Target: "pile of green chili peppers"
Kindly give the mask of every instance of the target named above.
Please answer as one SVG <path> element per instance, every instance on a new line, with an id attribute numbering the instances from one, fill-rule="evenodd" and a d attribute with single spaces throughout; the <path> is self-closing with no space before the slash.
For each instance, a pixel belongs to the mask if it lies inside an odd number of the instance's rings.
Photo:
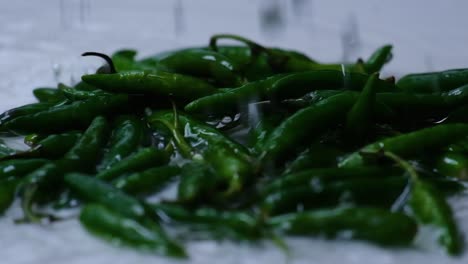
<path id="1" fill-rule="evenodd" d="M 62 220 L 57 211 L 76 207 L 82 226 L 91 233 L 112 243 L 172 257 L 187 258 L 183 242 L 199 239 L 228 239 L 253 243 L 270 239 L 287 248 L 281 239 L 285 235 L 364 240 L 386 247 L 412 246 L 419 227 L 430 225 L 436 230 L 438 242 L 450 254 L 460 254 L 463 249 L 462 237 L 446 197 L 465 191 L 464 181 L 468 179 L 468 68 L 438 72 L 409 74 L 396 81 L 393 77 L 382 79 L 378 73 L 392 57 L 392 45 L 382 46 L 366 59 L 360 59 L 354 63 L 321 63 L 299 52 L 263 46 L 251 40 L 235 35 L 214 35 L 206 47 L 195 47 L 166 52 L 142 59 L 136 59 L 136 50 L 121 50 L 110 56 L 90 51 L 82 55 L 103 57 L 107 63 L 94 74 L 84 75 L 81 82 L 71 87 L 59 83 L 58 88 L 42 87 L 33 91 L 38 102 L 11 109 L 0 115 L 0 213 L 4 213 L 17 198 L 24 213 L 21 223 L 49 223 Z M 10 148 L 3 140 L 21 135 L 30 149 L 21 151 Z M 161 191 L 175 184 L 178 196 L 171 199 L 155 199 Z M 237 41 L 240 45 L 220 45 L 219 40 Z"/>

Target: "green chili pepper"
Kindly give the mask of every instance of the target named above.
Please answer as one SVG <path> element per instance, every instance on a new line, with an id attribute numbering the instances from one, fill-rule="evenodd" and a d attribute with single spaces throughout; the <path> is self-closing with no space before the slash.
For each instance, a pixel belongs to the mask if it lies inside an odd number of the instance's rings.
<path id="1" fill-rule="evenodd" d="M 265 141 L 262 159 L 271 160 L 284 159 L 295 149 L 300 145 L 305 143 L 307 140 L 311 140 L 316 136 L 333 125 L 335 125 L 345 118 L 346 114 L 357 99 L 354 94 L 342 93 L 324 100 L 316 104 L 300 110 L 291 116 L 285 119 L 278 127 L 273 130 Z"/>
<path id="2" fill-rule="evenodd" d="M 96 177 L 102 180 L 110 181 L 126 173 L 137 171 L 139 171 L 161 165 L 167 164 L 169 161 L 169 154 L 162 150 L 157 149 L 153 147 L 148 147 L 140 150 L 117 163 L 113 166 L 106 170 L 101 171 Z"/>
<path id="3" fill-rule="evenodd" d="M 387 207 L 391 206 L 393 203 L 401 194 L 408 182 L 407 177 L 371 177 L 369 178 L 359 178 L 345 179 L 337 181 L 323 182 L 319 179 L 313 180 L 307 185 L 295 186 L 288 188 L 283 188 L 275 192 L 269 194 L 263 198 L 262 209 L 268 214 L 275 215 L 279 213 L 289 212 L 299 210 L 303 208 L 313 208 L 331 206 L 347 203 L 370 206 Z"/>
<path id="4" fill-rule="evenodd" d="M 176 176 L 180 173 L 180 168 L 173 166 L 163 166 L 149 169 L 139 172 L 132 173 L 128 175 L 123 176 L 114 180 L 113 185 L 118 188 L 121 189 L 127 193 L 137 195 L 151 194 L 159 190 L 163 187 Z"/>
<path id="5" fill-rule="evenodd" d="M 405 91 L 417 93 L 430 93 L 434 92 L 447 91 L 468 83 L 468 69 L 453 69 L 444 71 L 423 73 L 409 74 L 401 78 L 397 83 L 397 87 Z"/>
<path id="6" fill-rule="evenodd" d="M 366 74 L 351 72 L 345 72 L 338 70 L 319 70 L 315 71 L 310 71 L 291 74 L 277 81 L 268 89 L 267 93 L 269 97 L 277 100 L 300 97 L 314 90 L 333 90 L 340 89 L 355 90 L 359 91 L 363 89 L 369 76 Z M 379 92 L 389 91 L 388 92 L 396 91 L 393 84 L 377 78 L 374 82 L 375 87 L 374 89 Z"/>
<path id="7" fill-rule="evenodd" d="M 240 87 L 232 89 L 228 91 L 214 94 L 203 97 L 193 101 L 185 106 L 185 110 L 190 113 L 207 113 L 219 116 L 235 113 L 240 105 L 245 105 L 249 102 L 255 100 L 255 101 L 265 99 L 266 95 L 266 89 L 278 80 L 284 77 L 284 75 L 276 75 L 265 79 L 249 83 L 248 83 Z"/>
<path id="8" fill-rule="evenodd" d="M 444 154 L 437 162 L 435 166 L 436 170 L 443 175 L 464 180 L 468 179 L 468 159 L 467 155 L 459 152 L 448 152 Z"/>
<path id="9" fill-rule="evenodd" d="M 102 171 L 110 168 L 120 162 L 138 149 L 143 141 L 144 133 L 144 125 L 142 121 L 138 118 L 134 116 L 120 116 L 116 121 L 113 132 L 110 139 L 108 143 L 109 149 L 105 152 L 103 157 L 98 167 L 98 171 Z"/>
<path id="10" fill-rule="evenodd" d="M 5 123 L 19 117 L 29 115 L 35 114 L 39 112 L 45 111 L 57 104 L 49 102 L 40 102 L 42 103 L 38 103 L 30 104 L 15 108 L 6 111 L 0 115 L 0 125 L 4 126 Z"/>
<path id="11" fill-rule="evenodd" d="M 311 235 L 321 235 L 331 238 L 335 237 L 342 238 L 348 238 L 368 240 L 382 245 L 389 246 L 407 245 L 412 242 L 417 231 L 417 225 L 412 219 L 402 213 L 392 212 L 383 209 L 373 208 L 358 207 L 356 208 L 348 208 L 326 209 L 288 214 L 275 217 L 268 220 L 268 225 L 278 229 L 288 234 L 304 236 Z"/>
<path id="12" fill-rule="evenodd" d="M 109 74 L 100 74 L 86 75 L 82 76 L 83 81 L 106 91 L 113 92 L 136 94 L 143 94 L 159 96 L 173 96 L 177 98 L 191 100 L 217 92 L 215 87 L 204 81 L 196 78 L 179 74 L 149 71 L 131 71 Z"/>
<path id="13" fill-rule="evenodd" d="M 240 191 L 241 187 L 248 181 L 253 172 L 253 168 L 250 159 L 248 151 L 241 145 L 227 137 L 215 128 L 184 115 L 175 116 L 172 112 L 165 111 L 161 111 L 151 115 L 148 119 L 150 126 L 155 127 L 163 125 L 172 131 L 180 151 L 184 155 L 188 158 L 205 161 L 214 169 L 216 176 L 223 180 L 228 187 L 226 193 L 229 194 Z M 179 127 L 184 129 L 184 134 L 180 136 Z M 178 127 L 171 125 L 175 121 Z M 181 141 L 188 141 L 183 143 Z"/>
<path id="14" fill-rule="evenodd" d="M 322 70 L 326 69 L 341 70 L 343 66 L 342 64 L 320 64 L 307 58 L 306 56 L 292 52 L 285 52 L 281 49 L 269 48 L 263 46 L 253 41 L 240 36 L 228 34 L 213 35 L 210 40 L 210 47 L 217 52 L 217 41 L 220 39 L 227 39 L 236 40 L 246 44 L 251 49 L 251 61 L 263 54 L 266 55 L 266 59 L 269 65 L 276 73 L 293 72 L 300 72 L 310 70 Z M 346 65 L 347 70 L 364 72 L 364 64 L 358 61 L 359 62 L 353 65 Z"/>
<path id="15" fill-rule="evenodd" d="M 63 184 L 63 178 L 65 173 L 73 171 L 86 172 L 93 172 L 95 164 L 100 154 L 100 150 L 107 138 L 108 130 L 108 123 L 104 117 L 96 117 L 75 145 L 66 153 L 62 159 L 47 163 L 26 175 L 19 187 L 21 191 L 29 188 L 34 190 L 35 195 L 31 195 L 31 201 L 25 201 L 26 207 L 31 206 L 32 200 L 41 199 L 43 195 L 45 200 L 57 194 L 60 191 Z M 33 221 L 34 216 L 30 217 Z"/>
<path id="16" fill-rule="evenodd" d="M 282 112 L 278 114 L 266 116 L 260 119 L 255 126 L 250 129 L 249 134 L 249 144 L 254 152 L 260 153 L 263 148 L 264 143 L 268 136 L 281 122 L 286 117 Z"/>
<path id="17" fill-rule="evenodd" d="M 66 99 L 60 90 L 59 90 L 55 88 L 37 88 L 33 90 L 34 97 L 35 96 L 38 100 L 40 102 L 57 102 Z"/>
<path id="18" fill-rule="evenodd" d="M 387 138 L 365 146 L 358 151 L 352 153 L 338 164 L 341 167 L 356 167 L 364 165 L 365 161 L 361 154 L 363 152 L 376 152 L 382 149 L 403 157 L 413 157 L 431 150 L 440 148 L 464 138 L 468 135 L 468 124 L 445 124 L 423 129 L 405 134 Z"/>
<path id="19" fill-rule="evenodd" d="M 38 158 L 55 159 L 63 157 L 78 141 L 81 136 L 81 132 L 73 131 L 60 134 L 54 134 L 47 137 L 37 142 L 37 144 L 27 151 L 23 152 L 19 152 L 15 154 L 10 156 L 9 159 L 18 158 Z"/>
<path id="20" fill-rule="evenodd" d="M 301 170 L 315 168 L 336 167 L 339 159 L 344 153 L 336 147 L 330 146 L 323 144 L 313 144 L 304 151 L 297 156 L 293 161 L 286 165 L 286 168 L 283 174 L 288 174 L 301 171 Z"/>
<path id="21" fill-rule="evenodd" d="M 37 132 L 42 133 L 66 131 L 66 130 L 83 128 L 88 126 L 96 116 L 103 115 L 114 114 L 117 110 L 121 110 L 128 102 L 128 96 L 124 95 L 114 95 L 110 96 L 102 96 L 88 99 L 88 100 L 74 102 L 69 105 L 58 106 L 50 109 L 33 114 L 19 117 L 5 123 L 4 126 L 8 129 L 20 132 Z"/>
<path id="22" fill-rule="evenodd" d="M 179 202 L 188 203 L 203 200 L 207 200 L 213 197 L 213 192 L 220 183 L 220 180 L 210 166 L 200 161 L 194 161 L 183 166 L 181 172 L 181 177 L 180 181 L 178 185 L 178 193 L 177 197 Z"/>
<path id="23" fill-rule="evenodd" d="M 101 204 L 109 208 L 118 213 L 133 219 L 142 219 L 149 214 L 148 213 L 143 204 L 137 199 L 112 186 L 112 185 L 101 180 L 100 179 L 83 174 L 75 173 L 68 173 L 65 177 L 65 181 L 69 188 L 81 198 L 88 202 Z"/>
<path id="24" fill-rule="evenodd" d="M 81 90 L 74 88 L 69 87 L 61 83 L 59 83 L 58 88 L 61 92 L 68 100 L 73 101 L 78 101 L 100 96 L 108 96 L 111 94 L 109 93 L 99 89 L 93 90 Z"/>
<path id="25" fill-rule="evenodd" d="M 382 68 L 392 57 L 392 45 L 384 45 L 375 51 L 364 64 L 364 67 L 367 73 L 372 73 L 379 72 Z"/>
<path id="26" fill-rule="evenodd" d="M 239 86 L 242 82 L 238 74 L 239 70 L 236 64 L 232 60 L 221 54 L 213 51 L 198 49 L 187 49 L 170 54 L 159 61 L 159 66 L 176 73 L 185 74 L 203 78 L 213 78 L 219 86 Z"/>
<path id="27" fill-rule="evenodd" d="M 157 254 L 180 258 L 186 258 L 187 256 L 183 248 L 168 238 L 157 224 L 149 221 L 143 224 L 109 209 L 101 205 L 95 204 L 89 204 L 84 207 L 80 214 L 80 222 L 89 232 L 117 245 L 123 244 L 135 248 L 157 253 Z"/>
<path id="28" fill-rule="evenodd" d="M 449 114 L 445 120 L 442 121 L 445 123 L 468 123 L 468 105 L 464 105 L 466 106 L 461 106 L 458 108 L 449 113 Z"/>
<path id="29" fill-rule="evenodd" d="M 396 162 L 401 167 L 407 171 L 410 176 L 411 182 L 411 186 L 410 195 L 408 203 L 411 209 L 413 214 L 417 220 L 425 224 L 430 224 L 436 226 L 440 232 L 438 235 L 440 244 L 444 246 L 449 254 L 456 254 L 460 253 L 461 247 L 461 239 L 450 207 L 442 194 L 426 180 L 421 179 L 416 171 L 411 164 L 394 153 L 387 151 L 379 152 Z"/>
<path id="30" fill-rule="evenodd" d="M 17 184 L 19 183 L 19 179 L 0 179 L 0 215 L 1 215 L 9 208 L 13 201 L 15 196 L 16 188 Z"/>
<path id="31" fill-rule="evenodd" d="M 226 236 L 244 240 L 251 240 L 260 238 L 262 232 L 259 220 L 247 212 L 237 211 L 221 211 L 210 208 L 199 208 L 195 210 L 190 210 L 178 205 L 170 204 L 160 204 L 151 205 L 151 206 L 162 219 L 170 218 L 170 221 L 178 223 L 183 223 L 195 228 L 211 232 L 216 237 L 225 238 Z"/>
<path id="32" fill-rule="evenodd" d="M 40 167 L 49 161 L 48 160 L 42 159 L 14 159 L 12 160 L 6 160 L 0 162 L 0 180 L 6 179 L 13 176 L 16 177 L 21 177 L 30 172 Z"/>
<path id="33" fill-rule="evenodd" d="M 377 179 L 391 176 L 400 175 L 400 173 L 391 168 L 368 167 L 352 168 L 323 168 L 309 169 L 293 173 L 287 174 L 275 179 L 265 185 L 261 190 L 262 195 L 264 195 L 279 191 L 282 189 L 293 189 L 293 187 L 297 187 L 306 186 L 312 184 L 314 181 L 318 183 L 331 183 L 335 181 L 356 179 L 363 178 L 371 178 L 373 177 Z"/>
<path id="34" fill-rule="evenodd" d="M 347 132 L 348 136 L 358 142 L 362 142 L 366 136 L 370 134 L 374 121 L 374 111 L 376 98 L 377 80 L 379 79 L 378 74 L 372 74 L 369 78 L 360 95 L 356 102 L 347 114 L 345 128 Z"/>
<path id="35" fill-rule="evenodd" d="M 417 219 L 423 223 L 435 225 L 441 232 L 439 234 L 439 241 L 446 249 L 450 254 L 458 254 L 461 249 L 461 241 L 454 218 L 453 217 L 450 207 L 442 195 L 428 183 L 421 180 L 413 181 L 409 203 L 413 212 Z"/>

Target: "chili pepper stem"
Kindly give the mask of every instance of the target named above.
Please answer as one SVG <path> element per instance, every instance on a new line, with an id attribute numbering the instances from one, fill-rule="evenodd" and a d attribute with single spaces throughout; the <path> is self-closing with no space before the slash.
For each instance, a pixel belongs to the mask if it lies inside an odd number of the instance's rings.
<path id="1" fill-rule="evenodd" d="M 179 149 L 182 155 L 186 158 L 191 158 L 193 157 L 192 150 L 188 143 L 186 142 L 184 138 L 174 126 L 174 125 L 170 123 L 166 120 L 161 119 L 157 119 L 153 121 L 156 121 L 161 123 L 165 126 L 170 130 L 173 135 L 174 141 Z"/>
<path id="2" fill-rule="evenodd" d="M 112 60 L 108 55 L 102 53 L 94 52 L 86 52 L 81 55 L 83 56 L 96 56 L 101 58 L 104 59 L 109 66 L 110 68 L 110 72 L 113 73 L 117 73 L 116 69 Z"/>

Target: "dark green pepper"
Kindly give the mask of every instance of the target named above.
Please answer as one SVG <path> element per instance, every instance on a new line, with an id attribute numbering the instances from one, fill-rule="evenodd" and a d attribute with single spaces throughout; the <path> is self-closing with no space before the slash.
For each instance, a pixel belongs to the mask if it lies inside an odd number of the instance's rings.
<path id="1" fill-rule="evenodd" d="M 150 168 L 161 165 L 167 164 L 169 161 L 169 154 L 162 150 L 152 147 L 151 147 L 141 149 L 135 153 L 122 160 L 118 163 L 106 170 L 101 171 L 96 177 L 102 180 L 110 181 L 124 174 L 131 172 L 144 170 Z"/>
<path id="2" fill-rule="evenodd" d="M 246 182 L 250 180 L 253 173 L 253 167 L 249 156 L 249 152 L 243 146 L 227 137 L 215 128 L 184 115 L 180 115 L 176 118 L 172 112 L 166 111 L 163 111 L 152 114 L 148 119 L 150 126 L 155 127 L 162 125 L 172 130 L 176 142 L 182 154 L 189 158 L 206 162 L 212 167 L 216 175 L 226 183 L 227 187 L 227 194 L 238 192 Z M 184 134 L 182 135 L 178 128 L 184 128 Z M 172 125 L 175 119 L 177 123 L 177 128 Z"/>
<path id="3" fill-rule="evenodd" d="M 183 248 L 175 242 L 171 241 L 158 225 L 149 221 L 142 223 L 111 210 L 101 205 L 95 204 L 89 204 L 82 209 L 80 215 L 80 222 L 87 230 L 93 234 L 118 245 L 123 244 L 135 248 L 167 256 L 179 258 L 186 258 L 187 256 Z"/>
<path id="4" fill-rule="evenodd" d="M 16 177 L 21 177 L 30 172 L 40 167 L 49 161 L 48 160 L 42 159 L 14 159 L 12 160 L 6 160 L 0 162 L 0 180 L 9 178 L 13 176 Z"/>
<path id="5" fill-rule="evenodd" d="M 98 171 L 100 171 L 108 169 L 115 165 L 127 157 L 134 152 L 138 150 L 142 143 L 145 134 L 143 122 L 138 118 L 134 116 L 121 116 L 117 118 L 115 126 L 110 139 L 108 143 L 108 150 L 104 154 L 103 158 L 98 166 Z"/>
<path id="6" fill-rule="evenodd" d="M 159 67 L 172 72 L 177 73 L 190 75 L 202 78 L 213 78 L 218 85 L 223 87 L 228 86 L 238 86 L 242 83 L 237 65 L 229 58 L 219 53 L 212 51 L 200 49 L 185 49 L 187 50 L 178 51 L 160 59 L 159 63 Z"/>
<path id="7" fill-rule="evenodd" d="M 148 214 L 147 210 L 143 204 L 136 198 L 128 194 L 97 178 L 88 175 L 76 173 L 69 173 L 65 175 L 65 182 L 71 190 L 81 198 L 90 203 L 98 203 L 103 205 L 122 215 L 135 219 L 144 219 Z"/>
<path id="8" fill-rule="evenodd" d="M 286 168 L 283 174 L 288 174 L 301 171 L 307 169 L 315 168 L 336 167 L 340 157 L 345 153 L 343 151 L 335 147 L 323 144 L 313 144 L 306 149 L 306 150 L 302 152 L 292 161 L 286 165 Z"/>
<path id="9" fill-rule="evenodd" d="M 178 205 L 170 204 L 155 204 L 151 206 L 162 219 L 170 218 L 170 222 L 183 223 L 195 228 L 197 230 L 201 229 L 202 230 L 208 231 L 216 237 L 225 238 L 226 236 L 244 240 L 251 240 L 260 238 L 262 232 L 259 221 L 252 215 L 246 212 L 238 211 L 221 211 L 210 208 L 199 208 L 194 210 L 190 210 Z"/>
<path id="10" fill-rule="evenodd" d="M 176 176 L 180 173 L 180 168 L 173 166 L 163 166 L 149 169 L 139 172 L 132 173 L 118 178 L 113 181 L 113 185 L 118 188 L 130 194 L 139 195 L 151 194 L 159 190 L 163 187 L 169 182 Z"/>
<path id="11" fill-rule="evenodd" d="M 226 91 L 206 96 L 193 101 L 185 106 L 185 111 L 192 113 L 208 113 L 213 115 L 222 116 L 234 113 L 239 109 L 239 105 L 245 105 L 252 101 L 263 100 L 266 96 L 266 90 L 275 82 L 284 77 L 284 75 L 276 75 L 265 79 L 249 83 L 248 83 L 240 87 Z"/>
<path id="12" fill-rule="evenodd" d="M 149 71 L 129 71 L 110 74 L 101 74 L 85 75 L 81 77 L 83 81 L 106 91 L 112 92 L 136 94 L 141 94 L 159 96 L 173 96 L 176 98 L 190 100 L 196 99 L 200 97 L 212 94 L 216 92 L 216 88 L 204 81 L 196 78 L 179 74 Z"/>
<path id="13" fill-rule="evenodd" d="M 326 209 L 289 214 L 275 217 L 268 220 L 268 225 L 278 229 L 288 234 L 304 236 L 311 235 L 323 235 L 330 238 L 338 237 L 368 240 L 386 246 L 392 246 L 409 245 L 413 240 L 417 232 L 417 225 L 411 218 L 401 213 L 388 211 L 383 209 L 373 208 L 358 207 L 356 208 L 348 208 Z M 346 232 L 346 237 L 343 233 Z"/>
<path id="14" fill-rule="evenodd" d="M 113 95 L 111 96 L 103 96 L 91 98 L 87 100 L 74 102 L 69 105 L 57 106 L 50 109 L 33 114 L 18 117 L 4 124 L 5 128 L 19 132 L 25 132 L 29 133 L 34 132 L 44 133 L 65 131 L 71 129 L 80 129 L 88 126 L 97 115 L 104 115 L 113 114 L 117 111 L 125 107 L 128 102 L 128 95 Z"/>
<path id="15" fill-rule="evenodd" d="M 73 101 L 78 101 L 100 96 L 107 96 L 111 94 L 109 93 L 99 89 L 93 90 L 81 90 L 74 88 L 69 87 L 61 83 L 58 86 L 58 88 L 68 100 Z"/>
<path id="16" fill-rule="evenodd" d="M 440 230 L 439 237 L 439 241 L 446 249 L 449 254 L 456 254 L 460 253 L 462 246 L 461 238 L 459 233 L 450 207 L 442 194 L 430 184 L 419 179 L 412 181 L 410 200 L 409 198 L 409 204 L 415 217 L 424 224 L 428 224 L 435 225 Z"/>
<path id="17" fill-rule="evenodd" d="M 383 150 L 391 152 L 403 157 L 413 157 L 426 152 L 432 149 L 437 149 L 455 142 L 468 136 L 468 124 L 445 124 L 423 129 L 405 134 L 386 138 L 363 147 L 359 150 L 352 153 L 338 164 L 341 167 L 356 167 L 364 165 L 365 161 L 361 154 L 361 153 L 372 152 L 377 152 Z"/>
<path id="18" fill-rule="evenodd" d="M 379 72 L 382 68 L 392 57 L 392 45 L 384 45 L 375 51 L 366 61 L 364 65 L 364 67 L 367 73 L 372 73 Z"/>
<path id="19" fill-rule="evenodd" d="M 275 192 L 269 194 L 263 199 L 262 208 L 265 213 L 272 215 L 299 210 L 306 208 L 312 208 L 332 206 L 343 204 L 353 204 L 389 208 L 400 195 L 408 183 L 407 177 L 366 177 L 359 178 L 345 179 L 337 181 L 323 182 L 319 179 L 315 181 L 313 180 L 307 185 L 295 186 L 288 188 L 283 188 Z"/>
<path id="20" fill-rule="evenodd" d="M 346 114 L 357 99 L 354 94 L 342 93 L 323 100 L 316 104 L 300 110 L 284 120 L 280 125 L 273 130 L 263 144 L 264 148 L 262 155 L 262 159 L 271 160 L 284 159 L 296 148 L 307 141 L 313 140 L 313 137 L 318 135 L 345 118 Z"/>
<path id="21" fill-rule="evenodd" d="M 416 93 L 428 93 L 446 91 L 453 89 L 460 86 L 468 84 L 468 69 L 453 69 L 449 70 L 437 72 L 419 73 L 406 75 L 399 79 L 397 83 L 397 87 L 404 91 Z"/>
<path id="22" fill-rule="evenodd" d="M 374 112 L 376 97 L 377 82 L 378 78 L 378 74 L 372 74 L 369 78 L 360 95 L 356 102 L 353 106 L 348 113 L 346 118 L 345 129 L 349 137 L 354 139 L 354 143 L 364 140 L 364 138 L 370 134 L 374 123 Z"/>
<path id="23" fill-rule="evenodd" d="M 53 88 L 37 88 L 33 90 L 34 97 L 35 96 L 38 100 L 40 102 L 56 102 L 61 101 L 66 99 L 65 97 L 59 89 Z"/>
<path id="24" fill-rule="evenodd" d="M 448 152 L 443 154 L 437 162 L 435 166 L 436 170 L 443 175 L 464 180 L 468 179 L 468 157 L 466 154 L 458 152 Z"/>

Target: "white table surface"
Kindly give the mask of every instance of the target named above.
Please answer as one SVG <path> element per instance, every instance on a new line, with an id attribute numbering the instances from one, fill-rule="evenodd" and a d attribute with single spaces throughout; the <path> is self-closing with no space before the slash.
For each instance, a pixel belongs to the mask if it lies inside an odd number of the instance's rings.
<path id="1" fill-rule="evenodd" d="M 247 36 L 267 45 L 298 49 L 321 61 L 355 60 L 359 56 L 366 57 L 376 48 L 385 43 L 394 43 L 394 58 L 381 75 L 401 75 L 407 72 L 429 71 L 468 66 L 468 15 L 468 2 L 460 0 L 414 1 L 395 0 L 386 2 L 369 0 L 342 1 L 334 0 L 321 1 L 303 0 L 235 0 L 137 0 L 133 1 L 115 0 L 30 0 L 0 1 L 0 111 L 35 101 L 30 91 L 37 86 L 54 85 L 58 82 L 72 83 L 78 80 L 80 75 L 100 65 L 101 61 L 95 58 L 80 58 L 83 51 L 97 51 L 110 53 L 120 48 L 135 48 L 145 55 L 177 47 L 206 44 L 210 35 L 217 33 L 235 33 Z M 228 242 L 219 243 L 210 241 L 188 243 L 187 248 L 191 258 L 186 263 L 371 263 L 375 264 L 420 263 L 468 263 L 468 253 L 457 258 L 447 257 L 438 247 L 426 242 L 434 238 L 421 235 L 417 237 L 415 248 L 388 250 L 364 242 L 344 241 L 327 241 L 319 239 L 287 239 L 292 253 L 288 256 L 267 242 L 256 247 Z M 14 264 L 31 263 L 68 264 L 89 263 L 176 263 L 173 260 L 112 246 L 87 234 L 75 219 L 49 225 L 16 225 L 11 221 L 20 213 L 17 204 L 0 221 L 0 263 Z M 468 235 L 468 196 L 463 195 L 451 200 L 461 231 Z M 259 16 L 271 10 L 271 3 L 279 5 L 279 17 L 274 28 L 268 28 Z M 347 36 L 347 45 L 343 45 Z"/>

